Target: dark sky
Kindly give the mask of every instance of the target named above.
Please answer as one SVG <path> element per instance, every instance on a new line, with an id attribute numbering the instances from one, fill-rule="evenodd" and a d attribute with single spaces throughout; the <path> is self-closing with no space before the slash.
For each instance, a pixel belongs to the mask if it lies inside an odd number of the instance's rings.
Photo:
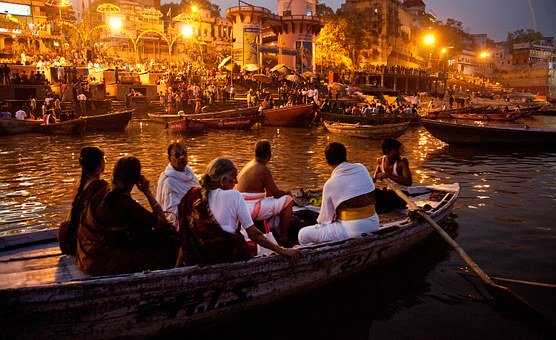
<path id="1" fill-rule="evenodd" d="M 440 18 L 444 20 L 449 17 L 461 20 L 470 33 L 488 33 L 490 37 L 496 40 L 504 40 L 507 32 L 522 28 L 532 27 L 531 13 L 527 2 L 531 1 L 535 10 L 538 29 L 547 36 L 556 36 L 556 0 L 424 0 L 428 8 Z M 275 12 L 276 6 L 276 0 L 253 0 L 247 1 L 255 5 L 265 6 Z M 223 10 L 238 3 L 237 1 L 229 0 L 211 0 Z M 336 8 L 344 2 L 344 0 L 324 0 L 329 6 Z M 162 2 L 178 2 L 180 0 L 162 0 Z"/>

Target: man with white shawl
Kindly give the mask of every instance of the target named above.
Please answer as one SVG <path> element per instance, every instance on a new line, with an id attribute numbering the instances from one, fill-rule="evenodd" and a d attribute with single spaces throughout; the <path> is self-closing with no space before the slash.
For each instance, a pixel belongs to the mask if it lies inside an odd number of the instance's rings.
<path id="1" fill-rule="evenodd" d="M 374 196 L 375 187 L 367 169 L 363 164 L 347 162 L 347 153 L 343 144 L 333 142 L 329 144 L 325 151 L 326 160 L 329 165 L 334 168 L 330 177 L 323 187 L 321 208 L 317 220 L 318 224 L 303 228 L 299 231 L 298 240 L 300 245 L 317 244 L 326 242 L 339 241 L 359 236 L 379 230 L 379 219 L 374 208 L 375 201 Z"/>
<path id="2" fill-rule="evenodd" d="M 165 213 L 167 220 L 171 223 L 178 229 L 179 225 L 178 207 L 182 199 L 191 188 L 200 186 L 198 180 L 192 170 L 187 164 L 188 162 L 187 151 L 184 145 L 175 141 L 169 145 L 167 150 L 168 154 L 169 163 L 165 169 L 160 175 L 157 187 L 156 198 Z"/>

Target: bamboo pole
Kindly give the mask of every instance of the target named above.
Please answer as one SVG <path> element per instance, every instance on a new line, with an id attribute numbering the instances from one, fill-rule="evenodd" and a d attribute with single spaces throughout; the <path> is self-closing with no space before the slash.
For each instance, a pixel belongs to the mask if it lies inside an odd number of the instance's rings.
<path id="1" fill-rule="evenodd" d="M 449 244 L 479 278 L 483 283 L 493 298 L 498 299 L 502 297 L 506 297 L 532 312 L 535 316 L 541 320 L 548 321 L 545 316 L 523 299 L 508 288 L 494 282 L 487 273 L 483 271 L 475 261 L 465 252 L 463 248 L 448 235 L 430 216 L 419 208 L 412 199 L 402 192 L 398 184 L 387 178 L 383 179 L 393 191 L 403 200 L 407 203 L 409 210 L 413 211 L 419 215 L 432 226 L 435 231 Z"/>

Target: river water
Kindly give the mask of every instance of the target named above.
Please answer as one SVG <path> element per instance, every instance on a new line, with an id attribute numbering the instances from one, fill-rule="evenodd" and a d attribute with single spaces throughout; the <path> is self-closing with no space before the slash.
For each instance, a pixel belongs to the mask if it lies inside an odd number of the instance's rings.
<path id="1" fill-rule="evenodd" d="M 446 248 L 441 240 L 433 237 L 406 257 L 392 265 L 296 298 L 265 307 L 261 312 L 244 314 L 223 327 L 211 327 L 195 330 L 194 336 L 211 338 L 215 337 L 288 339 L 451 338 L 460 339 L 489 338 L 543 338 L 542 332 L 515 313 L 493 308 L 482 295 L 476 280 L 460 274 L 464 266 L 454 253 Z M 330 135 L 321 128 L 304 129 L 263 127 L 252 131 L 217 131 L 190 137 L 173 136 L 159 124 L 133 121 L 125 133 L 96 134 L 79 137 L 25 135 L 0 138 L 0 235 L 52 228 L 66 216 L 79 178 L 78 156 L 80 148 L 87 145 L 97 145 L 105 151 L 107 160 L 105 178 L 109 179 L 114 162 L 123 155 L 135 155 L 141 160 L 144 174 L 151 182 L 154 191 L 158 176 L 167 164 L 166 145 L 179 138 L 188 146 L 190 166 L 199 175 L 213 157 L 228 155 L 240 167 L 252 157 L 254 143 L 261 138 L 269 139 L 273 146 L 272 171 L 277 182 L 283 188 L 320 188 L 331 172 L 322 156 L 327 142 L 339 141 L 347 145 L 349 161 L 365 163 L 372 172 L 380 152 L 380 142 Z M 429 184 L 459 182 L 463 192 L 449 223 L 453 234 L 462 247 L 488 272 L 501 277 L 552 283 L 556 283 L 556 227 L 553 214 L 556 209 L 556 148 L 532 149 L 450 147 L 431 136 L 424 128 L 410 128 L 401 138 L 416 181 Z M 556 295 L 553 289 L 508 284 L 552 319 L 556 321 Z M 136 199 L 143 201 L 141 195 L 134 192 Z"/>

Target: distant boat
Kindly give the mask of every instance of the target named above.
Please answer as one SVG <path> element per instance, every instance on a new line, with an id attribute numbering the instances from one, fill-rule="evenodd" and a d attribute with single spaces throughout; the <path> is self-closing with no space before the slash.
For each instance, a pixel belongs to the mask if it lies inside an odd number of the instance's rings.
<path id="1" fill-rule="evenodd" d="M 325 121 L 324 124 L 327 130 L 332 133 L 361 138 L 379 139 L 394 138 L 401 136 L 409 126 L 410 122 L 375 125 L 367 125 L 344 123 Z"/>
<path id="2" fill-rule="evenodd" d="M 85 121 L 85 127 L 86 131 L 120 131 L 125 130 L 131 119 L 133 114 L 134 110 L 127 110 L 123 111 L 105 114 L 90 116 L 83 116 L 79 118 Z"/>
<path id="3" fill-rule="evenodd" d="M 85 132 L 86 120 L 77 118 L 79 119 L 76 119 L 49 124 L 41 125 L 41 131 L 47 134 L 62 135 L 69 135 L 82 134 Z"/>
<path id="4" fill-rule="evenodd" d="M 7 135 L 20 134 L 27 133 L 40 132 L 41 128 L 42 120 L 20 120 L 12 118 L 7 119 L 0 119 L 0 136 Z"/>
<path id="5" fill-rule="evenodd" d="M 198 133 L 202 132 L 206 130 L 206 125 L 200 122 L 193 120 L 188 119 L 184 118 L 178 120 L 172 121 L 168 123 L 168 128 L 171 132 L 183 134 L 182 133 L 188 134 L 189 133 Z"/>
<path id="6" fill-rule="evenodd" d="M 261 120 L 259 116 L 253 116 L 251 117 L 243 117 L 221 118 L 214 118 L 194 119 L 194 121 L 205 125 L 205 127 L 209 129 L 228 130 L 247 130 L 252 128 L 255 124 Z"/>
<path id="7" fill-rule="evenodd" d="M 267 109 L 263 110 L 264 120 L 264 125 L 283 127 L 307 126 L 313 118 L 313 104 L 305 104 L 303 105 L 297 105 L 289 107 L 278 108 L 274 109 Z"/>
<path id="8" fill-rule="evenodd" d="M 157 122 L 164 123 L 164 124 L 181 119 L 183 116 L 176 114 L 158 114 L 148 113 L 147 116 L 148 116 L 150 120 Z"/>
<path id="9" fill-rule="evenodd" d="M 435 137 L 448 144 L 482 144 L 486 145 L 499 144 L 538 145 L 556 145 L 556 129 L 550 129 L 534 128 L 525 126 L 497 125 L 477 124 L 469 123 L 422 119 L 421 121 L 424 127 Z"/>

